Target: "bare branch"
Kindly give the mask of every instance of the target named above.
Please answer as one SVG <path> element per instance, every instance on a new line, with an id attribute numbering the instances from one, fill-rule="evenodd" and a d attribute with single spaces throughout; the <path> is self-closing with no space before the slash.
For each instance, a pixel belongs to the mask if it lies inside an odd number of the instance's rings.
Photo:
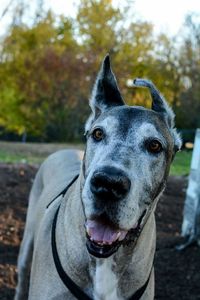
<path id="1" fill-rule="evenodd" d="M 1 21 L 8 11 L 10 6 L 11 6 L 14 1 L 15 0 L 10 0 L 10 1 L 3 11 L 0 17 L 0 21 Z"/>

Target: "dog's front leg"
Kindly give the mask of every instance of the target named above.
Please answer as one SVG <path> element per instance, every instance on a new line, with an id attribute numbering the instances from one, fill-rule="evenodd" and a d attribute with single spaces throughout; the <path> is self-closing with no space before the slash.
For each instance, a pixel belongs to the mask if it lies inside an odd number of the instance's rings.
<path id="1" fill-rule="evenodd" d="M 28 298 L 29 283 L 30 273 L 31 264 L 33 251 L 33 241 L 32 236 L 28 235 L 28 230 L 26 230 L 20 249 L 20 251 L 18 261 L 18 283 L 16 289 L 14 300 L 27 300 Z"/>

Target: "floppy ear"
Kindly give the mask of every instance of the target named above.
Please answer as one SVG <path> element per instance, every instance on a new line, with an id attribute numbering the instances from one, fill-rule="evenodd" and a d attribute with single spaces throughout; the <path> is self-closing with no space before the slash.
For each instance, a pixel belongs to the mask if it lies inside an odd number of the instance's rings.
<path id="1" fill-rule="evenodd" d="M 134 86 L 148 87 L 150 91 L 152 98 L 152 110 L 162 114 L 171 130 L 174 139 L 175 149 L 177 151 L 181 149 L 182 143 L 180 136 L 177 132 L 177 131 L 174 127 L 174 118 L 175 116 L 172 110 L 169 106 L 164 98 L 157 89 L 151 81 L 144 79 L 143 79 L 138 78 L 133 81 Z"/>
<path id="2" fill-rule="evenodd" d="M 86 127 L 92 126 L 91 125 L 91 123 L 104 111 L 115 106 L 124 105 L 124 102 L 122 98 L 121 94 L 117 85 L 117 82 L 110 65 L 110 59 L 108 54 L 104 59 L 96 80 L 92 93 L 90 101 L 90 106 L 92 110 L 92 114 L 89 118 L 87 124 L 86 122 Z M 86 130 L 87 132 L 87 127 Z"/>

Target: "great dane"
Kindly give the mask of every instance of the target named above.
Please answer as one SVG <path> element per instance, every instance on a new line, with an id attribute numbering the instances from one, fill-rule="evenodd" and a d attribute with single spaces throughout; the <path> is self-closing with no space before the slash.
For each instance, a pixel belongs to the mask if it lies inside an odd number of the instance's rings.
<path id="1" fill-rule="evenodd" d="M 149 88 L 152 98 L 152 109 L 136 106 L 129 106 L 125 104 L 117 85 L 115 77 L 111 69 L 108 54 L 103 62 L 94 86 L 90 102 L 92 112 L 85 126 L 85 132 L 87 140 L 85 154 L 77 151 L 67 150 L 59 151 L 48 157 L 41 166 L 37 174 L 31 191 L 25 230 L 18 261 L 18 284 L 16 290 L 15 300 L 55 300 L 74 299 L 117 300 L 134 299 L 149 300 L 154 298 L 154 273 L 153 264 L 156 236 L 154 210 L 158 200 L 165 187 L 170 165 L 176 152 L 181 146 L 181 140 L 174 126 L 174 114 L 156 88 L 150 81 L 143 79 L 134 79 L 134 85 Z"/>

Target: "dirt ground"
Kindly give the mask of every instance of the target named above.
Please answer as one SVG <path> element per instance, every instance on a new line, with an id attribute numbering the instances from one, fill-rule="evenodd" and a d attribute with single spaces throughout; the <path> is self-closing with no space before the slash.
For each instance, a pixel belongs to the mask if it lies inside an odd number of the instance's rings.
<path id="1" fill-rule="evenodd" d="M 200 299 L 200 249 L 195 246 L 191 247 L 180 253 L 175 250 L 175 246 L 181 243 L 180 231 L 181 227 L 184 196 L 187 184 L 187 179 L 183 177 L 170 177 L 167 188 L 157 208 L 156 214 L 157 222 L 157 247 L 155 261 L 156 283 L 156 294 L 155 299 L 160 300 L 165 300 L 169 299 L 178 300 L 195 300 Z M 20 241 L 22 237 L 26 213 L 28 195 L 37 167 L 28 165 L 0 164 L 0 300 L 7 300 L 13 299 L 16 282 L 16 264 Z"/>

